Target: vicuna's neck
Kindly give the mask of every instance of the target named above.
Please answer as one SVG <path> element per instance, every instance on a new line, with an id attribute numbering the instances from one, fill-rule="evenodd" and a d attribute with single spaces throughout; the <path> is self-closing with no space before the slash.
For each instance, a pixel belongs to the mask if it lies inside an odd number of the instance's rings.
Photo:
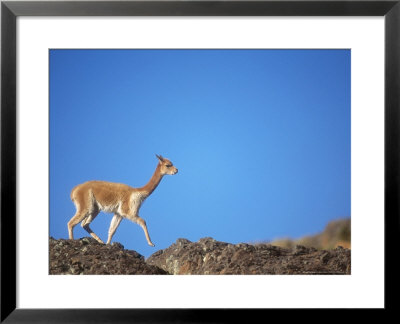
<path id="1" fill-rule="evenodd" d="M 161 173 L 161 166 L 162 165 L 158 164 L 154 173 L 148 183 L 144 186 L 140 188 L 139 189 L 144 192 L 147 196 L 151 194 L 157 187 L 161 180 L 163 176 Z"/>

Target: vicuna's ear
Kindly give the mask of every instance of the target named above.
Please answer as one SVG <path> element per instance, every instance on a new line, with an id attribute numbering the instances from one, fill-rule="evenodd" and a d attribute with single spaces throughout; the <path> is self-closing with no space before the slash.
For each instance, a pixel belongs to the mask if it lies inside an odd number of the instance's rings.
<path id="1" fill-rule="evenodd" d="M 164 161 L 163 157 L 161 155 L 157 155 L 156 153 L 156 157 L 162 162 Z"/>

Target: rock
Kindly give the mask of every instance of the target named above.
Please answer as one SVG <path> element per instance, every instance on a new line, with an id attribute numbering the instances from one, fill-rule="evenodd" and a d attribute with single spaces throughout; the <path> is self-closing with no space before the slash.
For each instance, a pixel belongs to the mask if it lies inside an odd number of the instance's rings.
<path id="1" fill-rule="evenodd" d="M 102 244 L 91 238 L 86 237 L 78 240 L 63 240 L 65 239 L 56 240 L 50 237 L 49 244 L 50 253 L 49 264 L 49 274 L 98 274 L 167 274 L 167 272 L 155 266 L 146 264 L 144 257 L 135 251 L 127 250 L 119 243 L 114 243 L 110 245 Z"/>
<path id="2" fill-rule="evenodd" d="M 102 244 L 91 238 L 86 237 L 78 240 L 56 240 L 51 237 L 49 241 L 50 249 L 49 270 L 50 274 L 178 274 L 208 274 L 212 275 L 219 274 L 351 274 L 351 250 L 339 246 L 333 250 L 318 250 L 300 245 L 296 245 L 291 248 L 285 248 L 263 243 L 259 244 L 249 244 L 245 243 L 235 244 L 221 242 L 209 237 L 202 238 L 197 243 L 180 237 L 168 248 L 156 252 L 147 259 L 136 251 L 124 249 L 123 245 L 116 242 L 110 245 Z"/>
<path id="3" fill-rule="evenodd" d="M 350 274 L 351 264 L 351 253 L 350 249 L 338 248 L 330 251 L 318 250 L 297 245 L 292 249 L 283 248 L 267 244 L 258 244 L 254 245 L 242 243 L 236 245 L 217 241 L 211 237 L 201 238 L 198 242 L 191 242 L 185 239 L 179 239 L 168 248 L 154 253 L 147 259 L 146 263 L 160 268 L 171 274 L 297 274 Z"/>
<path id="4" fill-rule="evenodd" d="M 184 246 L 185 245 L 191 243 L 191 241 L 187 239 L 183 238 L 180 238 L 176 240 L 176 244 L 180 246 Z"/>
<path id="5" fill-rule="evenodd" d="M 89 238 L 85 238 L 87 237 L 83 238 L 80 240 L 81 245 L 82 244 L 89 244 L 90 242 Z"/>

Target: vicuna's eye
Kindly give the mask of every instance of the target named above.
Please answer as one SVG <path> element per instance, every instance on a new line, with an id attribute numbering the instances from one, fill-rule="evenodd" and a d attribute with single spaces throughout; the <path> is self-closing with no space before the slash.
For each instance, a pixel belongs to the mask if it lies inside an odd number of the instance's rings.
<path id="1" fill-rule="evenodd" d="M 166 165 L 167 168 L 168 166 L 168 168 L 172 166 L 173 165 Z"/>

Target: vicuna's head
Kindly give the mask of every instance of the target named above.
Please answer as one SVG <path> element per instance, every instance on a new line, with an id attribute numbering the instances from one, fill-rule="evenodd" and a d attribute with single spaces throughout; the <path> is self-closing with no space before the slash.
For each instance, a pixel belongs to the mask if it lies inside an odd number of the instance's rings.
<path id="1" fill-rule="evenodd" d="M 158 158 L 160 166 L 161 174 L 166 175 L 164 174 L 172 175 L 176 174 L 178 171 L 178 170 L 173 164 L 171 161 L 165 158 L 160 155 L 156 155 L 157 159 Z"/>

